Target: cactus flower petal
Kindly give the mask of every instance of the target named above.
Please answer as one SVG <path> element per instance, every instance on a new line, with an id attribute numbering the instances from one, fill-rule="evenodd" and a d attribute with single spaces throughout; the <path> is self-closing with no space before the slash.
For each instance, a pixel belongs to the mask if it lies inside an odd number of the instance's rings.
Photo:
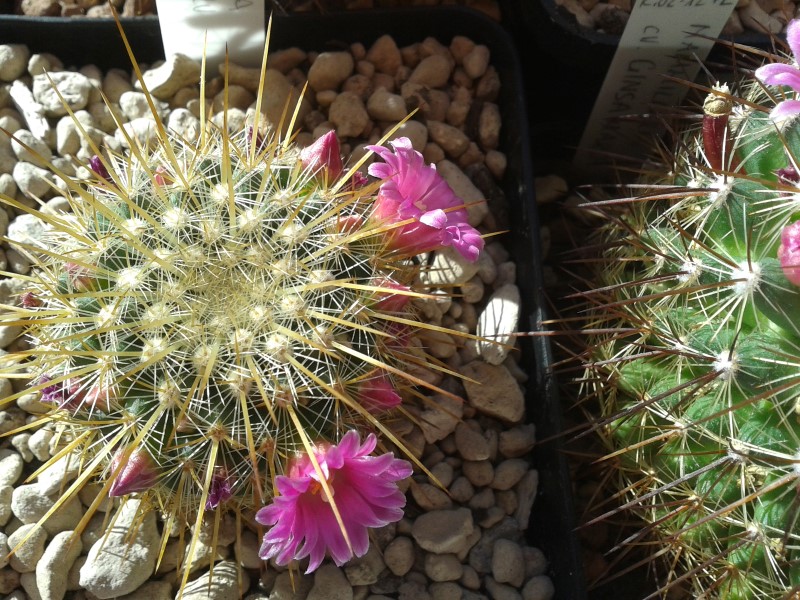
<path id="1" fill-rule="evenodd" d="M 772 85 L 788 86 L 795 90 L 800 88 L 800 69 L 795 66 L 783 63 L 770 63 L 758 68 L 755 72 L 756 77 L 765 84 Z"/>
<path id="2" fill-rule="evenodd" d="M 49 376 L 45 375 L 40 378 L 39 384 L 49 384 L 41 389 L 41 402 L 46 403 L 51 403 L 60 407 L 67 401 L 68 395 L 67 389 L 62 382 L 56 383 L 48 383 L 52 380 Z"/>
<path id="3" fill-rule="evenodd" d="M 366 146 L 385 162 L 369 165 L 368 174 L 385 180 L 381 186 L 375 202 L 373 217 L 389 223 L 411 222 L 400 225 L 393 231 L 389 244 L 392 248 L 408 252 L 420 253 L 451 245 L 470 261 L 476 260 L 484 244 L 481 235 L 468 224 L 468 215 L 463 202 L 438 173 L 434 165 L 426 165 L 421 154 L 414 150 L 408 138 L 400 138 L 390 142 L 394 151 L 380 146 Z"/>
<path id="4" fill-rule="evenodd" d="M 800 114 L 800 100 L 786 100 L 779 103 L 770 113 L 770 119 L 775 122 L 779 123 L 790 118 Z"/>
<path id="5" fill-rule="evenodd" d="M 327 177 L 329 181 L 335 181 L 341 175 L 343 168 L 340 151 L 340 146 L 335 131 L 329 131 L 309 146 L 303 149 L 300 154 L 301 162 L 305 168 L 315 172 L 321 171 Z"/>
<path id="6" fill-rule="evenodd" d="M 286 475 L 279 476 L 274 480 L 279 493 L 269 505 L 259 510 L 255 517 L 258 522 L 270 528 L 264 536 L 259 555 L 264 560 L 274 559 L 279 565 L 309 557 L 308 573 L 318 569 L 327 552 L 339 567 L 355 556 L 359 557 L 365 555 L 369 547 L 368 528 L 381 527 L 402 518 L 405 496 L 397 487 L 397 482 L 410 476 L 413 469 L 407 461 L 397 459 L 390 453 L 370 457 L 378 441 L 371 433 L 362 444 L 357 432 L 351 430 L 344 435 L 338 445 L 319 445 L 315 450 L 315 456 L 332 492 L 346 532 L 348 541 L 343 535 L 330 504 L 320 483 L 319 475 L 307 455 L 293 460 Z"/>
<path id="7" fill-rule="evenodd" d="M 800 53 L 800 21 L 794 19 L 788 23 L 786 31 L 786 39 L 792 53 L 796 60 Z"/>
<path id="8" fill-rule="evenodd" d="M 156 482 L 158 478 L 158 473 L 152 458 L 146 450 L 139 448 L 131 450 L 127 449 L 117 451 L 111 462 L 111 473 L 116 474 L 108 493 L 112 497 L 121 496 L 150 489 Z"/>
<path id="9" fill-rule="evenodd" d="M 763 83 L 769 85 L 787 86 L 796 92 L 800 92 L 800 68 L 797 64 L 798 56 L 800 56 L 800 20 L 792 20 L 786 28 L 787 41 L 794 57 L 794 64 L 776 63 L 766 64 L 755 70 L 755 77 Z M 790 117 L 800 114 L 800 101 L 792 100 L 785 100 L 778 103 L 770 113 L 770 117 L 773 121 L 780 122 Z"/>
<path id="10" fill-rule="evenodd" d="M 781 234 L 781 243 L 778 249 L 777 255 L 783 271 L 788 280 L 794 284 L 800 286 L 800 221 L 797 221 L 784 228 Z"/>

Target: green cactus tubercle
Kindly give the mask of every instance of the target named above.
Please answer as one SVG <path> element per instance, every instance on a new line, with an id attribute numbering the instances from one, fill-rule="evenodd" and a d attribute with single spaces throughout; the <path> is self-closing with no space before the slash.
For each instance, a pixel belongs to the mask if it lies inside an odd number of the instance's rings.
<path id="1" fill-rule="evenodd" d="M 790 88 L 774 89 L 751 77 L 740 83 L 738 98 L 722 85 L 709 90 L 709 100 L 723 99 L 731 105 L 725 115 L 704 115 L 704 129 L 688 128 L 665 171 L 644 177 L 651 190 L 632 202 L 609 203 L 599 237 L 604 247 L 602 265 L 596 272 L 597 290 L 585 293 L 592 303 L 590 329 L 616 332 L 590 336 L 586 391 L 599 400 L 603 429 L 618 460 L 621 485 L 631 494 L 625 506 L 638 513 L 668 552 L 670 564 L 661 592 L 678 585 L 693 597 L 735 599 L 783 598 L 800 583 L 800 494 L 800 288 L 788 279 L 782 233 L 800 217 L 797 170 L 800 155 L 800 119 L 776 120 L 769 114 L 777 99 L 794 97 Z M 727 136 L 711 140 L 710 119 L 720 119 Z M 717 161 L 713 144 L 722 149 Z"/>

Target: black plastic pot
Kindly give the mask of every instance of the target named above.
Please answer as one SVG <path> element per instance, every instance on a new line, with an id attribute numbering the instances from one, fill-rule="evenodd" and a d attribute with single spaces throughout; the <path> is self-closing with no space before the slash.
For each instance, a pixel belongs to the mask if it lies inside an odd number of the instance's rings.
<path id="1" fill-rule="evenodd" d="M 554 0 L 500 0 L 505 26 L 512 34 L 520 51 L 520 57 L 525 75 L 524 81 L 529 98 L 537 98 L 540 115 L 531 111 L 532 150 L 534 158 L 545 171 L 559 170 L 558 165 L 571 161 L 617 48 L 620 36 L 579 26 L 575 17 Z M 716 43 L 705 62 L 715 70 L 731 63 L 732 53 L 729 42 L 766 50 L 772 48 L 772 40 L 767 36 L 752 32 L 747 32 L 734 38 L 721 38 L 721 43 Z"/>
<path id="2" fill-rule="evenodd" d="M 463 35 L 490 48 L 492 63 L 501 77 L 502 89 L 499 104 L 504 119 L 501 147 L 508 157 L 507 173 L 503 184 L 512 230 L 502 238 L 517 262 L 519 286 L 524 299 L 522 329 L 541 332 L 546 315 L 540 258 L 539 224 L 534 193 L 534 176 L 524 80 L 519 58 L 511 36 L 498 24 L 477 12 L 459 7 L 440 7 L 421 9 L 400 9 L 274 17 L 270 48 L 277 49 L 295 46 L 308 50 L 321 50 L 345 47 L 354 42 L 361 42 L 368 46 L 382 34 L 391 34 L 400 46 L 422 41 L 430 35 L 448 44 L 454 35 Z M 550 575 L 555 585 L 557 598 L 564 600 L 581 600 L 586 597 L 579 545 L 575 534 L 572 488 L 561 441 L 561 410 L 551 370 L 551 349 L 546 337 L 533 337 L 524 339 L 524 365 L 532 377 L 528 387 L 528 416 L 537 428 L 537 438 L 553 440 L 536 447 L 533 459 L 540 475 L 539 491 L 529 529 L 529 542 L 544 551 L 550 562 Z M 26 43 L 33 52 L 53 52 L 68 65 L 94 64 L 103 69 L 130 65 L 115 22 L 102 19 L 0 17 L 0 42 L 5 43 Z M 140 63 L 149 63 L 164 57 L 157 16 L 123 20 L 122 26 Z"/>

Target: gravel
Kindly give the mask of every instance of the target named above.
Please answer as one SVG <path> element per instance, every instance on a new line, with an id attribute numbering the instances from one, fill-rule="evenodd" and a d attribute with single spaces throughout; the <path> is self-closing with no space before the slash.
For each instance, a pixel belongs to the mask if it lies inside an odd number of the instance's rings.
<path id="1" fill-rule="evenodd" d="M 111 4 L 124 17 L 146 16 L 156 14 L 157 8 L 155 0 L 22 0 L 14 3 L 14 14 L 42 17 L 51 17 L 55 16 L 72 17 L 107 18 L 112 15 Z M 275 11 L 279 14 L 285 14 L 331 10 L 365 9 L 397 6 L 401 4 L 425 6 L 442 3 L 442 0 L 327 0 L 323 3 L 318 0 L 272 0 L 267 2 L 267 8 Z M 483 12 L 496 19 L 500 19 L 500 8 L 498 0 L 449 0 L 450 3 L 461 4 Z"/>
<path id="2" fill-rule="evenodd" d="M 797 3 L 792 0 L 740 0 L 720 34 L 723 37 L 758 34 L 763 35 L 783 33 L 787 24 L 798 12 Z M 555 6 L 561 11 L 571 16 L 579 26 L 589 32 L 600 32 L 617 36 L 621 35 L 626 25 L 632 9 L 633 0 L 612 0 L 605 2 L 598 0 L 554 0 Z M 541 0 L 546 4 L 553 5 L 553 0 Z"/>
<path id="3" fill-rule="evenodd" d="M 480 386 L 440 374 L 420 373 L 448 391 L 466 398 L 463 403 L 441 394 L 408 409 L 419 425 L 407 421 L 400 434 L 447 489 L 446 494 L 421 474 L 413 475 L 405 518 L 375 532 L 372 551 L 340 569 L 327 563 L 312 575 L 293 574 L 257 560 L 258 541 L 252 531 L 237 531 L 234 518 L 224 518 L 216 548 L 199 544 L 190 584 L 182 597 L 300 599 L 462 598 L 469 600 L 504 598 L 543 600 L 554 597 L 546 557 L 526 543 L 525 534 L 537 490 L 538 474 L 528 461 L 535 439 L 535 427 L 525 421 L 524 391 L 527 375 L 517 364 L 518 352 L 499 354 L 469 340 L 436 338 L 429 343 L 447 367 L 482 382 Z M 296 140 L 303 146 L 333 128 L 343 140 L 343 153 L 359 158 L 366 143 L 375 143 L 405 108 L 420 107 L 419 113 L 395 134 L 408 135 L 429 162 L 435 162 L 458 193 L 472 202 L 469 222 L 487 232 L 496 228 L 481 186 L 493 181 L 495 194 L 506 163 L 499 141 L 500 115 L 496 102 L 500 81 L 485 47 L 459 36 L 447 47 L 431 39 L 401 49 L 386 35 L 368 49 L 358 44 L 323 60 L 331 73 L 315 73 L 321 82 L 307 94 L 298 116 L 303 127 Z M 0 542 L 26 541 L 7 566 L 0 568 L 0 594 L 57 599 L 82 589 L 99 598 L 173 598 L 176 566 L 185 544 L 178 531 L 171 532 L 161 564 L 155 562 L 163 524 L 151 515 L 138 524 L 133 539 L 124 535 L 136 503 L 127 504 L 107 536 L 109 501 L 86 525 L 77 545 L 65 545 L 65 535 L 75 528 L 93 497 L 89 489 L 67 505 L 41 530 L 32 523 L 52 506 L 58 493 L 55 474 L 64 484 L 77 474 L 69 462 L 57 463 L 34 480 L 25 479 L 61 450 L 54 425 L 35 426 L 6 438 L 0 449 L 3 481 L 0 485 Z M 21 55 L 33 71 L 44 60 L 21 47 L 0 46 L 0 73 L 15 72 L 1 87 L 16 92 L 0 95 L 0 119 L 9 131 L 40 149 L 29 156 L 0 134 L 0 176 L 22 206 L 34 207 L 41 201 L 52 211 L 65 210 L 63 185 L 33 164 L 48 156 L 68 173 L 82 178 L 92 148 L 74 137 L 33 77 L 17 73 Z M 489 241 L 485 258 L 471 266 L 452 253 L 436 253 L 437 284 L 464 294 L 418 302 L 429 322 L 474 333 L 498 334 L 511 343 L 512 324 L 498 315 L 519 300 L 512 260 L 500 241 Z M 98 144 L 120 151 L 122 144 L 107 111 L 118 112 L 126 126 L 145 138 L 152 133 L 152 120 L 136 111 L 137 92 L 130 75 L 115 69 L 105 74 L 90 66 L 72 72 L 52 57 L 47 59 L 58 68 L 53 79 L 68 92 L 76 116 Z M 159 79 L 173 95 L 162 97 L 163 117 L 185 137 L 196 136 L 200 104 L 193 70 L 174 60 L 157 66 Z M 294 49 L 275 54 L 273 64 L 286 66 L 269 74 L 267 93 L 280 111 L 286 98 L 295 96 L 321 55 Z M 0 431 L 11 431 L 35 420 L 42 407 L 35 398 L 22 399 L 0 411 Z M 35 244 L 42 226 L 20 209 L 4 207 L 10 237 Z M 240 69 L 241 106 L 229 109 L 228 122 L 245 126 L 249 108 L 248 70 Z M 1 249 L 11 271 L 22 275 L 32 268 L 24 252 L 5 243 Z M 2 336 L 5 351 L 25 347 L 16 330 Z M 13 304 L 20 285 L 5 279 L 1 291 Z M 58 580 L 44 574 L 41 563 L 58 566 Z M 0 385 L 5 395 L 21 389 L 16 381 Z M 212 101 L 219 89 L 219 78 L 208 85 Z M 467 127 L 467 115 L 477 115 L 480 127 Z M 171 84 L 169 71 L 179 71 L 180 84 Z M 109 108 L 102 106 L 100 88 L 113 103 Z"/>

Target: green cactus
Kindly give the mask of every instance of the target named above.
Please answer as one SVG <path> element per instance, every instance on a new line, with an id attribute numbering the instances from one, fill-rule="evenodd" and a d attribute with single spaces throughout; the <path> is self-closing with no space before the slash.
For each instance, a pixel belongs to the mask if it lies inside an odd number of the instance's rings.
<path id="1" fill-rule="evenodd" d="M 7 307 L 2 322 L 25 326 L 29 342 L 6 371 L 31 379 L 31 388 L 7 398 L 6 403 L 34 390 L 53 408 L 40 422 L 56 421 L 67 445 L 54 461 L 69 453 L 80 457 L 81 471 L 76 480 L 64 486 L 64 503 L 91 480 L 102 483 L 95 507 L 108 496 L 138 495 L 144 507 L 161 511 L 167 519 L 164 535 L 188 522 L 198 536 L 209 511 L 231 510 L 256 529 L 256 511 L 276 496 L 276 476 L 289 473 L 294 456 L 306 456 L 320 474 L 325 448 L 351 431 L 380 434 L 428 472 L 387 425 L 393 409 L 425 388 L 448 394 L 426 381 L 425 371 L 451 372 L 415 342 L 415 334 L 426 328 L 441 331 L 442 327 L 424 324 L 410 300 L 431 297 L 419 282 L 424 263 L 415 256 L 450 244 L 474 261 L 484 244 L 479 233 L 467 223 L 464 205 L 404 137 L 392 142 L 398 154 L 371 146 L 387 163 L 376 180 L 370 181 L 356 170 L 368 157 L 345 172 L 333 132 L 302 152 L 291 142 L 253 128 L 234 134 L 205 121 L 198 141 L 192 143 L 167 132 L 154 111 L 159 141 L 150 149 L 129 138 L 130 151 L 121 155 L 96 151 L 87 182 L 60 175 L 69 189 L 71 212 L 56 215 L 31 209 L 8 197 L 1 201 L 42 218 L 48 229 L 42 246 L 27 248 L 35 264 L 18 307 Z M 403 461 L 367 463 L 374 473 L 370 482 L 383 505 L 372 522 L 398 520 L 403 501 L 393 481 L 407 475 Z M 336 516 L 351 557 L 367 551 L 350 545 L 354 529 L 345 530 L 348 506 L 336 507 L 331 484 L 321 474 L 318 486 Z M 399 190 L 381 204 L 383 185 L 396 177 Z M 414 202 L 401 216 L 393 201 Z M 337 562 L 349 554 L 339 546 Z M 355 450 L 368 453 L 370 440 Z M 435 216 L 435 227 L 420 214 Z M 345 436 L 351 453 L 353 436 Z"/>
<path id="2" fill-rule="evenodd" d="M 156 152 L 140 164 L 137 158 L 117 158 L 107 170 L 118 175 L 111 181 L 97 181 L 73 203 L 73 217 L 48 219 L 53 227 L 46 254 L 27 293 L 29 333 L 34 346 L 36 387 L 66 410 L 65 418 L 84 425 L 96 419 L 89 443 L 103 453 L 131 447 L 150 456 L 159 491 L 171 497 L 188 488 L 197 488 L 217 471 L 226 473 L 232 495 L 253 504 L 266 493 L 255 474 L 275 469 L 274 461 L 304 447 L 300 430 L 313 439 L 330 437 L 345 424 L 365 422 L 368 414 L 354 398 L 353 389 L 381 366 L 394 371 L 401 360 L 378 307 L 382 280 L 408 281 L 408 269 L 387 259 L 374 233 L 340 231 L 340 223 L 365 213 L 364 192 L 339 195 L 316 182 L 302 167 L 296 155 L 277 153 L 275 146 L 252 155 L 244 132 L 231 140 L 217 132 L 197 148 L 176 143 L 174 160 Z M 196 509 L 203 495 L 197 492 L 187 509 Z M 172 170 L 176 165 L 189 165 L 185 171 Z"/>
<path id="3" fill-rule="evenodd" d="M 592 281 L 595 289 L 584 293 L 590 303 L 589 336 L 585 393 L 600 403 L 598 427 L 618 461 L 618 485 L 629 494 L 623 509 L 630 509 L 646 521 L 666 552 L 668 568 L 656 596 L 678 586 L 694 598 L 761 599 L 793 598 L 800 588 L 800 395 L 800 292 L 794 272 L 793 222 L 800 218 L 798 163 L 800 159 L 800 121 L 795 115 L 785 118 L 797 90 L 788 79 L 774 81 L 768 69 L 743 76 L 732 93 L 725 84 L 712 87 L 705 102 L 702 128 L 689 125 L 679 142 L 677 155 L 667 157 L 662 171 L 646 175 L 629 197 L 590 205 L 606 217 L 598 233 L 603 255 Z M 777 69 L 798 70 L 776 55 Z M 791 46 L 800 32 L 795 23 L 788 36 Z"/>

